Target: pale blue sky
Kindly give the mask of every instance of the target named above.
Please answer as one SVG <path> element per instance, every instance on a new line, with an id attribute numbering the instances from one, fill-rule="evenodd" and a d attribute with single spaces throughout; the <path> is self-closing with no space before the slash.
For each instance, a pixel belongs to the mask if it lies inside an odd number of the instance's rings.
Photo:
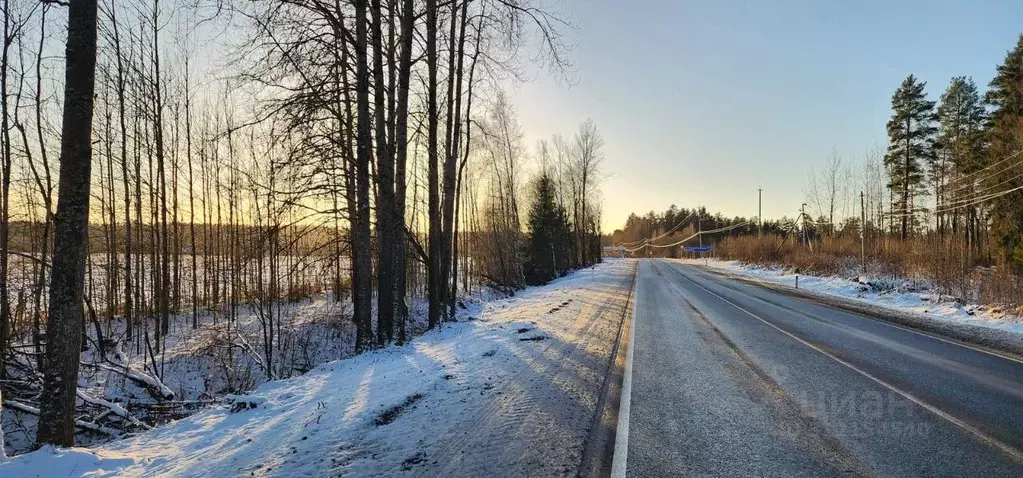
<path id="1" fill-rule="evenodd" d="M 776 1 L 564 0 L 558 7 L 579 29 L 569 33 L 575 85 L 570 88 L 542 74 L 511 92 L 530 143 L 557 131 L 569 135 L 583 118 L 592 117 L 605 135 L 605 230 L 621 227 L 629 212 L 661 211 L 673 203 L 683 206 L 703 205 L 730 215 L 756 216 L 756 187 L 764 187 L 764 218 L 794 215 L 802 201 L 808 171 L 836 149 L 848 161 L 859 161 L 870 146 L 886 146 L 885 125 L 890 112 L 890 96 L 901 80 L 911 73 L 926 81 L 929 98 L 936 101 L 952 76 L 971 75 L 983 90 L 1023 29 L 1023 1 Z"/>

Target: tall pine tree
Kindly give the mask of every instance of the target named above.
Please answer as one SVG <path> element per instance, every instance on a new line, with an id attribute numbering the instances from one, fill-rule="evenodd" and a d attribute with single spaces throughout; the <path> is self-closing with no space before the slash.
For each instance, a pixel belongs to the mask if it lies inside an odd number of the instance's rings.
<path id="1" fill-rule="evenodd" d="M 526 281 L 531 284 L 543 284 L 567 272 L 572 252 L 573 237 L 570 229 L 567 212 L 557 201 L 555 181 L 547 174 L 543 172 L 534 185 L 534 200 L 529 213 L 528 225 L 530 234 L 527 247 Z"/>
<path id="2" fill-rule="evenodd" d="M 925 165 L 932 165 L 935 160 L 935 137 L 937 130 L 935 123 L 934 102 L 927 100 L 924 91 L 925 83 L 910 75 L 905 79 L 892 97 L 892 106 L 893 114 L 887 125 L 889 144 L 884 160 L 890 175 L 889 187 L 892 191 L 893 201 L 893 216 L 901 219 L 901 237 L 906 240 L 909 231 L 911 216 L 915 214 L 913 200 L 922 190 L 925 178 Z"/>
<path id="3" fill-rule="evenodd" d="M 943 204 L 958 204 L 974 195 L 977 187 L 968 176 L 981 168 L 983 164 L 983 130 L 986 113 L 976 86 L 971 77 L 954 77 L 941 98 L 937 111 L 939 120 L 938 149 L 939 159 L 932 171 L 938 208 Z M 975 206 L 965 206 L 951 214 L 940 214 L 938 220 L 939 231 L 943 232 L 949 224 L 955 232 L 960 224 L 960 215 L 964 220 L 963 224 L 969 224 L 975 216 Z M 968 226 L 967 237 L 972 237 Z"/>
<path id="4" fill-rule="evenodd" d="M 989 165 L 1019 153 L 1023 146 L 1023 35 L 1021 35 L 1015 48 L 1008 53 L 1002 65 L 997 67 L 996 75 L 990 83 L 985 99 L 991 109 L 988 125 L 988 137 Z M 992 199 L 990 221 L 993 235 L 1003 251 L 1003 258 L 1018 272 L 1023 271 L 1023 191 L 1018 190 Z M 987 180 L 990 194 L 1011 190 L 1023 186 L 1023 178 L 1019 178 L 1023 170 L 1018 157 L 994 168 L 995 174 Z"/>

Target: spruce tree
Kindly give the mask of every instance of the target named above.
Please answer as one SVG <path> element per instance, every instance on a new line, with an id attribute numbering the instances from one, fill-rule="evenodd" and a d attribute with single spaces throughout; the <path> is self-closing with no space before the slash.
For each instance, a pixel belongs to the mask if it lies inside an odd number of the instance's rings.
<path id="1" fill-rule="evenodd" d="M 1019 153 L 1023 146 L 1023 73 L 1023 35 L 1020 35 L 1015 48 L 1008 53 L 1002 65 L 997 67 L 996 75 L 989 84 L 985 99 L 991 109 L 988 124 L 988 164 L 996 163 Z M 1023 191 L 1017 191 L 994 198 L 990 203 L 991 209 L 990 221 L 994 238 L 1003 249 L 1003 257 L 1018 272 L 1023 270 L 1023 209 Z M 993 169 L 997 174 L 992 175 L 987 181 L 992 189 L 988 193 L 998 193 L 1023 186 L 1023 180 L 1019 177 L 1023 170 L 1018 156 Z"/>
<path id="2" fill-rule="evenodd" d="M 527 246 L 526 280 L 530 285 L 543 284 L 566 273 L 571 259 L 573 238 L 566 210 L 557 203 L 555 182 L 544 172 L 537 180 L 534 186 L 534 200 L 530 209 L 528 221 L 529 235 Z"/>
<path id="3" fill-rule="evenodd" d="M 889 144 L 884 160 L 890 175 L 889 187 L 892 191 L 893 201 L 893 216 L 901 218 L 901 238 L 907 239 L 910 223 L 910 216 L 915 213 L 913 206 L 913 198 L 921 192 L 925 177 L 924 165 L 933 165 L 935 158 L 935 136 L 937 129 L 934 124 L 936 119 L 933 101 L 928 101 L 924 92 L 925 83 L 910 75 L 905 79 L 892 97 L 892 106 L 893 114 L 887 125 Z"/>

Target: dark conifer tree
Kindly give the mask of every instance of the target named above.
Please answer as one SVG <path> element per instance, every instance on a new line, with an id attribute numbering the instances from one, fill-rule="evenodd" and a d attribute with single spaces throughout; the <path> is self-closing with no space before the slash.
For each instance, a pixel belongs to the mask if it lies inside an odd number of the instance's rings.
<path id="1" fill-rule="evenodd" d="M 893 199 L 893 216 L 901 220 L 901 237 L 907 239 L 910 226 L 911 216 L 917 212 L 912 201 L 922 188 L 925 177 L 925 165 L 932 165 L 936 157 L 935 152 L 936 118 L 933 101 L 928 101 L 924 92 L 925 82 L 919 81 L 911 74 L 905 79 L 892 97 L 892 106 L 893 114 L 887 125 L 889 144 L 884 160 L 890 175 L 889 187 L 892 191 Z"/>
<path id="2" fill-rule="evenodd" d="M 976 192 L 971 180 L 966 179 L 968 175 L 977 171 L 983 166 L 982 143 L 983 126 L 986 114 L 978 92 L 972 78 L 964 77 L 954 77 L 945 92 L 937 109 L 939 121 L 939 132 L 937 140 L 939 158 L 932 171 L 938 205 L 947 204 L 958 204 L 959 200 L 971 197 Z M 967 231 L 972 218 L 976 217 L 975 206 L 967 206 L 951 214 L 938 214 L 938 230 L 944 232 L 950 223 L 953 231 L 957 230 L 961 222 L 967 225 Z M 960 221 L 961 215 L 966 221 Z"/>
<path id="3" fill-rule="evenodd" d="M 542 174 L 534 184 L 534 200 L 528 217 L 529 239 L 527 245 L 526 281 L 530 284 L 543 284 L 566 273 L 571 259 L 573 239 L 566 210 L 557 203 L 555 184 L 550 175 Z"/>
<path id="4" fill-rule="evenodd" d="M 988 141 L 989 164 L 1001 161 L 1023 150 L 1023 73 L 1023 36 L 1021 34 L 1014 49 L 1008 53 L 1003 63 L 997 67 L 996 74 L 990 83 L 985 99 L 991 109 L 988 125 Z M 991 202 L 991 231 L 993 238 L 1001 247 L 1004 259 L 1018 272 L 1023 271 L 1023 191 L 1018 190 L 995 198 Z M 993 169 L 999 172 L 988 180 L 990 186 L 998 185 L 991 193 L 1013 190 L 1023 185 L 1020 175 L 1023 171 L 1018 157 Z"/>

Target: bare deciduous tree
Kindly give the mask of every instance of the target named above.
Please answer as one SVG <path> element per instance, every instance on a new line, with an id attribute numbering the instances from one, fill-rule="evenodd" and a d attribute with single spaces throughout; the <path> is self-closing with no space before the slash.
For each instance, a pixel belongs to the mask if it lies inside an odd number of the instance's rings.
<path id="1" fill-rule="evenodd" d="M 97 49 L 97 21 L 98 9 L 96 0 L 78 0 L 69 5 L 63 123 L 61 139 L 61 162 L 58 186 L 58 200 L 55 219 L 55 251 L 53 257 L 47 325 L 47 346 L 37 444 L 74 445 L 74 409 L 76 397 L 83 316 L 83 296 L 88 227 L 92 150 L 92 127 Z"/>

